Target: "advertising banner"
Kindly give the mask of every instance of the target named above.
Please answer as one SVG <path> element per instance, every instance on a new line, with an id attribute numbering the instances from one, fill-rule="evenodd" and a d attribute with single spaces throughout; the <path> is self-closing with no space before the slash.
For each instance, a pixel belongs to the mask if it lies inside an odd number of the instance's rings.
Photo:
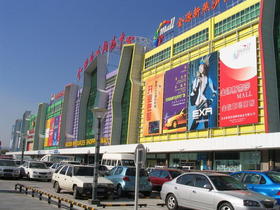
<path id="1" fill-rule="evenodd" d="M 257 60 L 256 41 L 256 37 L 252 37 L 241 41 L 235 44 L 220 50 L 220 109 L 219 126 L 223 127 L 256 123 L 258 122 L 258 100 L 257 77 Z"/>
<path id="2" fill-rule="evenodd" d="M 188 130 L 198 130 L 217 127 L 217 102 L 218 98 L 217 85 L 217 78 L 218 56 L 216 52 L 200 58 L 189 63 L 188 94 L 189 94 L 188 111 Z"/>
<path id="3" fill-rule="evenodd" d="M 151 77 L 146 80 L 146 88 L 144 94 L 144 121 L 143 134 L 144 136 L 153 135 L 157 135 L 162 133 L 162 120 L 163 98 L 163 92 L 164 74 L 162 73 Z"/>
<path id="4" fill-rule="evenodd" d="M 186 126 L 187 121 L 186 112 L 187 86 L 187 82 L 188 64 L 184 64 L 168 71 L 165 74 L 164 85 L 163 120 L 163 133 L 182 132 L 186 132 Z"/>
<path id="5" fill-rule="evenodd" d="M 46 123 L 45 136 L 44 147 L 48 147 L 49 132 L 50 128 L 50 119 L 46 121 Z"/>
<path id="6" fill-rule="evenodd" d="M 59 129 L 60 119 L 61 115 L 60 115 L 54 118 L 54 123 L 53 138 L 53 142 L 52 146 L 58 146 L 59 140 Z"/>
<path id="7" fill-rule="evenodd" d="M 48 146 L 52 146 L 53 144 L 53 135 L 54 129 L 53 131 L 54 127 L 54 118 L 49 119 L 50 121 L 49 136 L 48 142 Z"/>

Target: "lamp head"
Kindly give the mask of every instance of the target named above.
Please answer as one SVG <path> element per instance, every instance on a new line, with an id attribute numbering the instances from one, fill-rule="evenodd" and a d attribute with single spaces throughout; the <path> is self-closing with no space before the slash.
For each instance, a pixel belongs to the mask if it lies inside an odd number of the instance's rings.
<path id="1" fill-rule="evenodd" d="M 94 114 L 96 117 L 96 118 L 101 119 L 104 117 L 107 111 L 107 109 L 106 108 L 98 107 L 93 107 L 91 110 Z"/>

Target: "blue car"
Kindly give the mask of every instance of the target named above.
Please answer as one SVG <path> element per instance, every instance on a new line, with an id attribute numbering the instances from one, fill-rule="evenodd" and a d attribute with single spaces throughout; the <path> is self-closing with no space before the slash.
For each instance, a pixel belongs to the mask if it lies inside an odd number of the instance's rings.
<path id="1" fill-rule="evenodd" d="M 117 166 L 113 168 L 108 172 L 108 176 L 104 176 L 113 182 L 118 196 L 121 196 L 130 192 L 134 192 L 135 190 L 135 179 L 136 169 L 135 167 L 121 166 Z M 150 195 L 152 191 L 152 186 L 149 180 L 147 172 L 143 169 L 141 169 L 140 172 L 139 191 L 146 196 Z"/>
<path id="2" fill-rule="evenodd" d="M 269 171 L 264 172 L 250 171 L 239 171 L 241 172 L 236 172 L 231 174 L 231 176 L 235 177 L 237 179 L 247 186 L 248 189 L 271 197 L 277 200 L 277 203 L 280 204 L 280 174 L 279 172 Z"/>

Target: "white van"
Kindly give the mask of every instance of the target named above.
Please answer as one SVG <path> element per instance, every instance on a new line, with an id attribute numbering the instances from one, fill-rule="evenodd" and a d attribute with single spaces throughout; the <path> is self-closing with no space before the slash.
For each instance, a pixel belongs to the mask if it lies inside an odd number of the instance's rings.
<path id="1" fill-rule="evenodd" d="M 134 159 L 134 154 L 129 154 L 111 153 L 104 153 L 102 157 L 101 165 L 102 165 L 106 166 L 109 170 L 116 166 L 135 166 Z"/>

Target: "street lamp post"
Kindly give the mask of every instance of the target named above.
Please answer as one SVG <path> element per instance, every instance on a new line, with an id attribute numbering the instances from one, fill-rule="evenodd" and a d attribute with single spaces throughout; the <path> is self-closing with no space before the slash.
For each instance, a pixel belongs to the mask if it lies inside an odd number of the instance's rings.
<path id="1" fill-rule="evenodd" d="M 22 145 L 21 158 L 21 164 L 23 164 L 24 156 L 25 147 L 26 141 L 26 136 L 23 136 L 22 139 Z"/>
<path id="2" fill-rule="evenodd" d="M 92 111 L 94 115 L 97 119 L 98 123 L 97 133 L 97 137 L 95 146 L 95 150 L 94 169 L 93 179 L 92 190 L 92 197 L 91 204 L 99 204 L 100 202 L 97 198 L 97 191 L 98 179 L 99 153 L 100 149 L 101 131 L 101 121 L 105 115 L 105 114 L 107 111 L 107 109 L 99 107 L 95 107 L 90 111 Z"/>

